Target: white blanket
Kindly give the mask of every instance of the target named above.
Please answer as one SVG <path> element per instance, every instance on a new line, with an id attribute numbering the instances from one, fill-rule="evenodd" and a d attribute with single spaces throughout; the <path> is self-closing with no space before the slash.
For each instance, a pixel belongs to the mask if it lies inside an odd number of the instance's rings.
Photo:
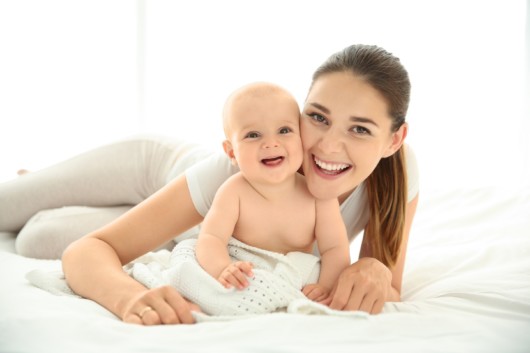
<path id="1" fill-rule="evenodd" d="M 360 319 L 356 316 L 316 315 L 299 315 L 286 312 L 258 315 L 241 320 L 215 322 L 216 316 L 208 316 L 209 322 L 192 325 L 146 327 L 124 323 L 97 303 L 69 295 L 57 296 L 30 285 L 24 277 L 29 271 L 38 270 L 47 276 L 42 281 L 55 281 L 55 285 L 41 284 L 58 289 L 55 294 L 66 294 L 59 261 L 29 259 L 15 254 L 15 234 L 0 233 L 0 352 L 41 353 L 74 352 L 78 353 L 107 352 L 119 353 L 142 352 L 158 353 L 185 352 L 210 353 L 244 353 L 258 351 L 289 353 L 349 352 L 377 353 L 381 352 L 426 353 L 529 353 L 530 343 L 530 186 L 516 187 L 506 187 L 431 191 L 423 190 L 409 240 L 406 263 L 403 275 L 402 302 L 386 303 L 382 314 Z M 154 263 L 156 259 L 166 259 L 169 266 L 170 252 L 145 255 L 136 262 Z M 358 237 L 352 246 L 352 259 L 356 259 L 362 239 Z"/>
<path id="2" fill-rule="evenodd" d="M 170 252 L 163 250 L 145 255 L 124 268 L 130 275 L 148 288 L 170 285 L 177 289 L 182 295 L 200 306 L 204 313 L 193 313 L 198 322 L 207 321 L 231 320 L 261 314 L 285 311 L 289 313 L 308 314 L 335 315 L 367 318 L 367 314 L 360 312 L 347 312 L 337 311 L 307 299 L 300 290 L 304 285 L 317 282 L 320 268 L 319 258 L 313 255 L 300 252 L 292 252 L 285 255 L 256 248 L 243 243 L 235 239 L 231 239 L 228 245 L 230 257 L 235 261 L 248 261 L 253 263 L 254 278 L 249 278 L 249 286 L 243 290 L 227 289 L 200 267 L 195 255 L 196 239 L 189 239 L 181 242 Z M 57 295 L 75 295 L 65 282 L 62 272 L 47 272 L 36 270 L 28 273 L 26 277 L 33 285 Z"/>

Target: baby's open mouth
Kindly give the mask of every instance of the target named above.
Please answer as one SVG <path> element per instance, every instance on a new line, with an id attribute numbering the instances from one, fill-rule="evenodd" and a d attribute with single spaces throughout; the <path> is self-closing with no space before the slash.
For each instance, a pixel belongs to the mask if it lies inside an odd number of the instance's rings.
<path id="1" fill-rule="evenodd" d="M 279 156 L 277 157 L 276 157 L 264 159 L 261 160 L 262 163 L 268 166 L 274 166 L 278 165 L 282 163 L 285 157 Z"/>

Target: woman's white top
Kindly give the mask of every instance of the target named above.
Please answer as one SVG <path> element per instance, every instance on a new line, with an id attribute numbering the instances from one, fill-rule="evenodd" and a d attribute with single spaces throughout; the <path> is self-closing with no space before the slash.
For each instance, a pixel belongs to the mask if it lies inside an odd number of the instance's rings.
<path id="1" fill-rule="evenodd" d="M 228 178 L 239 171 L 239 168 L 232 165 L 230 159 L 223 153 L 215 153 L 209 157 L 195 164 L 187 169 L 185 173 L 192 200 L 198 212 L 203 216 L 205 216 L 212 204 L 216 192 L 222 183 Z M 369 215 L 369 207 L 364 183 L 363 181 L 340 206 L 342 217 L 346 226 L 350 242 L 364 229 L 368 221 Z M 405 145 L 406 162 L 408 177 L 408 201 L 410 201 L 419 193 L 419 173 L 415 156 L 411 148 Z M 181 240 L 181 236 L 179 238 L 175 240 Z"/>

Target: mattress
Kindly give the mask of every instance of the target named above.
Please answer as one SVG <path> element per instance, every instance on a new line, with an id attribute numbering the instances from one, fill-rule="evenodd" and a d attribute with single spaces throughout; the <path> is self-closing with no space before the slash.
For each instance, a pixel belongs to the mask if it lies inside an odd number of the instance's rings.
<path id="1" fill-rule="evenodd" d="M 0 352 L 225 352 L 512 352 L 530 352 L 530 185 L 518 187 L 435 190 L 422 193 L 410 237 L 403 282 L 402 302 L 386 304 L 382 314 L 345 316 L 272 313 L 238 320 L 205 322 L 193 325 L 146 327 L 126 324 L 95 302 L 71 296 L 58 296 L 33 286 L 25 278 L 27 273 L 36 269 L 47 271 L 61 270 L 60 261 L 40 260 L 25 258 L 14 253 L 15 234 L 0 233 Z M 359 240 L 352 244 L 352 252 L 358 254 Z"/>

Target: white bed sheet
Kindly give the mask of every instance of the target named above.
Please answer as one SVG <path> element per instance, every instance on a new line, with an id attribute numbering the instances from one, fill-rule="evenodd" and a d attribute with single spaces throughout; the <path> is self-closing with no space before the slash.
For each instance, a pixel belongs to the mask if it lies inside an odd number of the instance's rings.
<path id="1" fill-rule="evenodd" d="M 366 318 L 356 317 L 312 316 L 278 313 L 227 322 L 208 322 L 195 325 L 146 327 L 125 324 L 94 302 L 68 296 L 56 296 L 30 285 L 24 275 L 33 269 L 56 270 L 60 268 L 60 262 L 24 258 L 14 253 L 14 235 L 0 232 L 0 352 L 151 352 L 416 352 L 530 352 L 530 186 L 517 188 L 438 191 L 422 194 L 409 245 L 402 295 L 403 302 L 386 304 L 384 313 Z"/>

